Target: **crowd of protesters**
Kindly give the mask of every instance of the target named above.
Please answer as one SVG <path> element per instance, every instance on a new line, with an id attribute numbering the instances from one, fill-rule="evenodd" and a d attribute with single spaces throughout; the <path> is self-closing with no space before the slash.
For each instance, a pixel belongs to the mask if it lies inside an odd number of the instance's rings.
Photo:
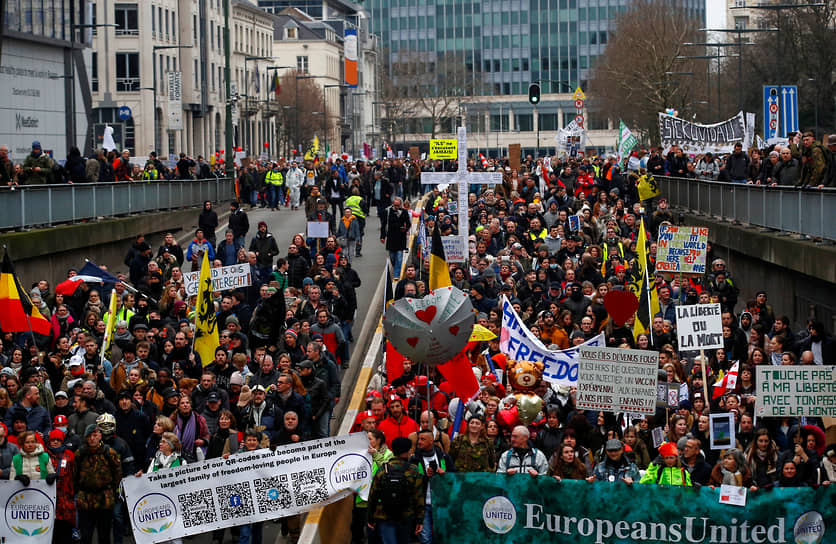
<path id="1" fill-rule="evenodd" d="M 467 229 L 470 242 L 468 263 L 450 265 L 451 283 L 470 294 L 480 324 L 500 336 L 502 296 L 507 297 L 532 333 L 554 349 L 566 349 L 604 332 L 608 346 L 657 350 L 665 381 L 688 383 L 690 394 L 669 417 L 663 409 L 654 416 L 630 421 L 623 415 L 576 410 L 573 390 L 539 383 L 535 392 L 543 399 L 543 412 L 528 426 L 509 424 L 502 414 L 514 389 L 503 373 L 490 371 L 500 353 L 498 339 L 476 343 L 469 356 L 482 387 L 477 398 L 467 401 L 458 435 L 451 440 L 453 390 L 436 369 L 404 362 L 404 375 L 392 381 L 376 376 L 354 428 L 368 433 L 375 474 L 369 501 L 356 500 L 352 532 L 354 542 L 404 542 L 412 532 L 424 543 L 433 541 L 429 481 L 452 471 L 492 471 L 562 478 L 685 485 L 744 485 L 754 488 L 835 482 L 836 436 L 817 418 L 753 419 L 755 364 L 836 364 L 836 344 L 819 321 L 793 331 L 789 317 L 771 307 L 763 290 L 750 301 L 739 297 L 746 279 L 733 276 L 723 260 L 709 251 L 709 273 L 680 284 L 676 277 L 653 274 L 662 309 L 646 333 L 633 337 L 632 321 L 616 327 L 605 310 L 602 298 L 611 290 L 625 289 L 633 274 L 641 220 L 647 228 L 651 270 L 656 256 L 655 234 L 662 223 L 678 223 L 664 197 L 640 201 L 637 185 L 641 172 L 621 169 L 614 158 L 528 158 L 515 170 L 507 159 L 468 163 L 471 170 L 502 170 L 503 185 L 471 188 L 468 225 L 460 225 L 450 206 L 456 195 L 436 187 L 419 201 L 421 171 L 455 171 L 456 164 L 393 158 L 370 161 L 253 161 L 238 169 L 236 192 L 223 240 L 214 239 L 220 220 L 210 201 L 203 208 L 194 240 L 182 247 L 167 233 L 154 251 L 149 239 L 138 235 L 122 263 L 108 266 L 118 278 L 116 314 L 109 313 L 109 289 L 80 281 L 72 294 L 55 294 L 46 278 L 32 283 L 31 301 L 52 324 L 51 335 L 3 332 L 0 354 L 0 467 L 4 478 L 42 478 L 58 486 L 56 541 L 68 541 L 77 529 L 82 541 L 121 542 L 129 523 L 118 495 L 119 479 L 210 458 L 328 436 L 333 411 L 341 396 L 341 370 L 349 366 L 360 278 L 351 262 L 362 255 L 365 234 L 377 232 L 395 266 L 403 260 L 414 214 L 421 214 L 428 241 L 436 224 L 444 235 Z M 183 272 L 198 270 L 204 252 L 216 267 L 239 263 L 251 266 L 252 286 L 214 295 L 220 342 L 212 361 L 203 361 L 193 349 L 195 296 L 186 295 Z M 677 349 L 675 305 L 718 302 L 723 306 L 724 348 L 708 353 L 704 360 Z M 246 208 L 303 209 L 308 220 L 328 223 L 328 238 L 311 240 L 299 233 L 284 241 L 275 240 L 264 221 L 251 230 Z M 396 271 L 395 296 L 421 297 L 428 291 L 428 260 L 419 246 Z M 736 447 L 721 453 L 708 447 L 708 413 L 733 412 L 738 426 Z M 701 370 L 705 366 L 709 388 L 735 361 L 741 362 L 738 387 L 717 398 L 705 398 Z M 387 499 L 388 469 L 401 473 L 409 485 L 398 500 Z M 259 524 L 234 532 L 242 543 L 260 540 Z M 282 521 L 292 541 L 299 535 L 298 517 Z M 662 173 L 676 173 L 676 152 L 662 161 Z M 113 345 L 106 350 L 102 340 L 112 319 L 115 327 Z M 653 428 L 662 427 L 666 442 L 653 444 Z M 203 169 L 183 155 L 183 172 Z M 653 170 L 660 157 L 654 152 L 646 167 Z M 161 171 L 151 155 L 145 169 Z M 366 222 L 374 209 L 380 225 Z"/>

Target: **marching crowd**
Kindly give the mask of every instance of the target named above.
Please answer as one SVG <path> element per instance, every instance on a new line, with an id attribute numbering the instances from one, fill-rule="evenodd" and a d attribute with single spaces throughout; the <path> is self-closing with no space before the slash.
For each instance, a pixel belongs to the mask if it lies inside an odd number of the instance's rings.
<path id="1" fill-rule="evenodd" d="M 819 321 L 795 331 L 788 317 L 772 308 L 763 290 L 750 300 L 739 297 L 742 283 L 711 250 L 707 275 L 680 283 L 676 277 L 654 274 L 661 309 L 646 331 L 634 337 L 632 323 L 614 324 L 602 302 L 608 291 L 626 289 L 636 269 L 638 239 L 642 220 L 650 237 L 648 255 L 651 270 L 656 256 L 655 234 L 662 223 L 678 224 L 664 197 L 640 199 L 641 172 L 621 169 L 614 158 L 527 158 L 514 170 L 507 159 L 468 163 L 474 169 L 502 169 L 504 184 L 470 191 L 468 225 L 459 225 L 449 189 L 434 188 L 417 207 L 407 200 L 420 195 L 420 172 L 456 169 L 439 161 L 402 160 L 252 163 L 240 168 L 224 240 L 214 239 L 220 220 L 210 201 L 205 204 L 194 239 L 184 248 L 166 233 L 156 250 L 139 235 L 121 264 L 109 266 L 115 276 L 115 311 L 110 310 L 110 286 L 78 282 L 75 290 L 58 292 L 46 278 L 31 283 L 30 301 L 51 322 L 51 334 L 3 332 L 0 356 L 0 468 L 5 479 L 43 479 L 58 486 L 56 542 L 68 542 L 77 528 L 82 542 L 121 542 L 129 523 L 119 496 L 120 479 L 172 466 L 330 435 L 331 414 L 341 395 L 341 369 L 348 367 L 360 279 L 351 262 L 361 255 L 367 229 L 377 229 L 396 270 L 395 297 L 421 297 L 428 291 L 429 248 L 417 248 L 401 267 L 413 213 L 421 214 L 428 241 L 436 225 L 444 235 L 467 229 L 470 242 L 468 263 L 450 265 L 451 284 L 469 293 L 480 325 L 500 336 L 502 296 L 506 296 L 531 332 L 553 349 L 566 349 L 604 332 L 607 345 L 658 351 L 662 380 L 688 384 L 689 396 L 672 412 L 639 419 L 575 409 L 573 389 L 553 387 L 541 380 L 534 391 L 543 401 L 542 413 L 529 425 L 521 425 L 506 414 L 515 385 L 506 374 L 498 339 L 474 343 L 469 355 L 482 388 L 476 398 L 466 400 L 461 426 L 453 430 L 452 389 L 437 370 L 404 361 L 404 374 L 392 381 L 376 376 L 354 428 L 368 433 L 375 475 L 368 503 L 357 498 L 351 532 L 354 542 L 407 542 L 413 533 L 424 543 L 433 541 L 429 482 L 451 471 L 490 471 L 638 484 L 780 486 L 823 485 L 836 480 L 836 434 L 819 418 L 753 419 L 755 364 L 836 364 L 836 344 Z M 252 286 L 214 294 L 220 344 L 209 362 L 193 350 L 195 296 L 186 294 L 183 272 L 198 270 L 204 252 L 215 266 L 249 264 Z M 701 359 L 676 348 L 676 304 L 721 303 L 724 346 Z M 310 239 L 299 233 L 280 245 L 263 221 L 252 231 L 245 207 L 304 208 L 307 220 L 328 223 L 328 238 Z M 720 453 L 708 445 L 708 413 L 733 412 L 738 429 L 735 447 Z M 703 396 L 702 366 L 710 385 L 736 361 L 741 363 L 737 387 L 713 399 Z M 261 523 L 235 531 L 241 543 L 261 542 Z M 663 173 L 676 173 L 676 153 L 662 161 Z M 298 520 L 284 520 L 283 531 L 298 538 Z M 666 441 L 654 445 L 652 429 L 662 427 Z M 380 226 L 365 221 L 374 208 Z M 112 324 L 112 345 L 103 341 Z"/>

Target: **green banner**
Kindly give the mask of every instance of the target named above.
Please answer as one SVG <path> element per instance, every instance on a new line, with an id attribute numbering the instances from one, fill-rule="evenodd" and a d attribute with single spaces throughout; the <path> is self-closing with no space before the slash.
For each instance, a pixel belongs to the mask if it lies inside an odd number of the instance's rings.
<path id="1" fill-rule="evenodd" d="M 433 539 L 436 544 L 487 543 L 587 543 L 602 544 L 655 543 L 756 544 L 767 543 L 816 544 L 836 542 L 836 490 L 832 486 L 820 488 L 779 488 L 749 493 L 745 507 L 720 504 L 720 489 L 703 489 L 621 483 L 573 481 L 558 482 L 550 477 L 532 477 L 526 474 L 450 473 L 432 479 Z"/>

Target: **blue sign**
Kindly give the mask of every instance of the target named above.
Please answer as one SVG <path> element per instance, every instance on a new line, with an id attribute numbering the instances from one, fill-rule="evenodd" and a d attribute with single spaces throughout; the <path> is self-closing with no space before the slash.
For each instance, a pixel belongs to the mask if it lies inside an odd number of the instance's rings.
<path id="1" fill-rule="evenodd" d="M 781 137 L 787 137 L 788 132 L 799 131 L 798 112 L 798 93 L 797 86 L 794 85 L 790 86 L 781 86 L 781 109 L 782 121 L 780 127 Z"/>
<path id="2" fill-rule="evenodd" d="M 786 138 L 788 132 L 799 131 L 798 110 L 798 91 L 796 86 L 764 85 L 763 101 L 764 131 L 767 140 L 777 137 Z"/>
<path id="3" fill-rule="evenodd" d="M 118 115 L 119 119 L 125 121 L 131 118 L 132 114 L 132 112 L 130 108 L 126 106 L 121 106 L 118 111 Z"/>

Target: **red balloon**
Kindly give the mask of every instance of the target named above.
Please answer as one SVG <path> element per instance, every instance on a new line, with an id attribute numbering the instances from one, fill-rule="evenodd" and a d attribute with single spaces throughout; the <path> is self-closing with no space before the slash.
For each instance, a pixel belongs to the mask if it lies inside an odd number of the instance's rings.
<path id="1" fill-rule="evenodd" d="M 241 152 L 242 150 L 242 148 L 241 147 L 237 147 L 236 150 L 237 152 Z"/>
<path id="2" fill-rule="evenodd" d="M 292 151 L 295 156 L 297 154 L 297 150 L 293 149 Z"/>
<path id="3" fill-rule="evenodd" d="M 269 148 L 269 142 L 264 142 L 264 146 L 265 148 Z"/>
<path id="4" fill-rule="evenodd" d="M 222 164 L 224 163 L 224 159 L 219 159 L 219 163 Z"/>
<path id="5" fill-rule="evenodd" d="M 217 157 L 219 156 L 219 152 L 216 151 L 215 154 L 216 158 Z"/>
<path id="6" fill-rule="evenodd" d="M 225 150 L 223 149 L 222 149 L 218 152 L 223 155 L 224 153 L 225 155 Z"/>
<path id="7" fill-rule="evenodd" d="M 515 405 L 509 409 L 501 410 L 497 413 L 496 418 L 497 422 L 501 428 L 509 431 L 521 423 L 520 422 L 517 407 Z"/>
<path id="8" fill-rule="evenodd" d="M 341 157 L 344 160 L 348 160 L 348 157 L 350 157 L 346 154 L 342 154 Z"/>

